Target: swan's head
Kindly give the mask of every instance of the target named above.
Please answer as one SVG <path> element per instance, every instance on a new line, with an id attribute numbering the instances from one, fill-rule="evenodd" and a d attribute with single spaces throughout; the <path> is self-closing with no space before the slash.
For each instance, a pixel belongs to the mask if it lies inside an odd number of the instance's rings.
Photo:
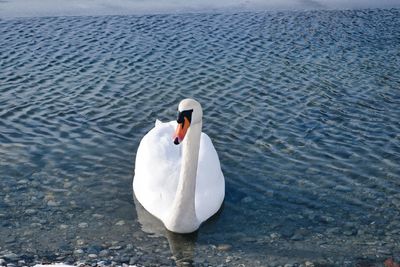
<path id="1" fill-rule="evenodd" d="M 190 126 L 201 122 L 203 113 L 202 114 L 202 109 L 200 103 L 192 99 L 185 99 L 180 102 L 178 109 L 178 120 L 177 118 L 178 125 L 174 137 L 174 142 L 176 145 L 182 142 Z"/>

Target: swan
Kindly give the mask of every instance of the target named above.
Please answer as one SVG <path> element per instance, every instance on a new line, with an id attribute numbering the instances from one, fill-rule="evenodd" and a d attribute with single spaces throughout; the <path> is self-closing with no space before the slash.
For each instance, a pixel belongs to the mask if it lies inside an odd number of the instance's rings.
<path id="1" fill-rule="evenodd" d="M 139 145 L 136 156 L 133 184 L 133 190 L 137 200 L 147 211 L 163 222 L 164 226 L 170 231 L 177 233 L 190 233 L 196 231 L 201 224 L 217 212 L 221 207 L 225 193 L 225 182 L 217 153 L 210 138 L 202 130 L 202 109 L 200 103 L 192 99 L 184 99 L 178 105 L 178 120 L 164 123 L 157 120 L 154 127 L 143 137 Z"/>

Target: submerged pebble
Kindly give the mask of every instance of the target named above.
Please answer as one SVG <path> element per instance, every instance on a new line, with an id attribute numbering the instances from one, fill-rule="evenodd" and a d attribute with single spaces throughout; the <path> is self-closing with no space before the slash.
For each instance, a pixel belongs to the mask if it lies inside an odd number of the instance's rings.
<path id="1" fill-rule="evenodd" d="M 19 257 L 17 254 L 13 253 L 9 253 L 2 255 L 2 259 L 3 258 L 8 261 L 16 261 L 20 258 Z"/>
<path id="2" fill-rule="evenodd" d="M 84 222 L 80 223 L 78 225 L 79 228 L 87 228 L 88 227 L 88 223 Z"/>
<path id="3" fill-rule="evenodd" d="M 120 226 L 125 225 L 125 221 L 123 220 L 121 220 L 117 222 L 116 225 Z"/>
<path id="4" fill-rule="evenodd" d="M 217 246 L 217 249 L 221 251 L 227 251 L 231 250 L 232 246 L 228 244 L 221 244 Z"/>
<path id="5" fill-rule="evenodd" d="M 47 205 L 51 207 L 55 207 L 59 206 L 59 203 L 53 200 L 49 200 L 47 203 Z"/>
<path id="6" fill-rule="evenodd" d="M 24 213 L 28 215 L 33 215 L 37 213 L 37 210 L 33 209 L 26 209 Z"/>

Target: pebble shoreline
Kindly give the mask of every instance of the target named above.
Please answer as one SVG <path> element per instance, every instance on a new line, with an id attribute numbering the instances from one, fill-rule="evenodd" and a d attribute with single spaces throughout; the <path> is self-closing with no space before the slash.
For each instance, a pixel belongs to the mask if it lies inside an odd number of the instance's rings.
<path id="1" fill-rule="evenodd" d="M 305 227 L 294 227 L 285 221 L 269 225 L 269 231 L 263 234 L 257 229 L 249 226 L 248 230 L 255 231 L 250 236 L 237 231 L 230 237 L 237 242 L 221 243 L 226 237 L 215 228 L 212 236 L 208 236 L 203 227 L 198 235 L 201 240 L 192 242 L 195 249 L 186 256 L 172 251 L 171 241 L 165 236 L 154 236 L 140 230 L 141 224 L 134 218 L 114 218 L 104 214 L 94 213 L 89 209 L 82 211 L 79 217 L 67 211 L 76 209 L 73 204 L 68 208 L 64 208 L 62 198 L 50 197 L 58 205 L 46 205 L 44 209 L 28 208 L 20 211 L 20 215 L 30 219 L 18 222 L 12 219 L 11 214 L 1 214 L 4 237 L 0 246 L 0 266 L 15 267 L 32 266 L 36 264 L 63 263 L 78 266 L 118 266 L 125 267 L 134 266 L 138 267 L 147 266 L 161 267 L 170 266 L 226 267 L 233 266 L 305 267 L 318 266 L 382 266 L 386 259 L 398 256 L 399 249 L 395 238 L 398 234 L 396 221 L 384 226 L 378 221 L 365 225 L 357 225 L 351 221 L 339 225 L 333 217 L 312 212 L 289 216 L 292 221 L 309 220 L 328 227 L 320 234 L 312 225 Z M 255 210 L 256 201 L 251 196 L 244 196 L 239 202 L 248 206 L 248 210 Z M 322 251 L 330 251 L 330 246 L 343 247 L 343 254 L 334 257 Z M 321 255 L 301 255 L 304 248 L 310 250 L 321 251 Z M 238 220 L 233 214 L 232 220 Z M 391 202 L 385 204 L 390 208 Z M 252 250 L 259 247 L 258 251 Z M 246 247 L 252 248 L 246 251 Z"/>
<path id="2" fill-rule="evenodd" d="M 4 254 L 0 256 L 0 266 L 17 267 L 32 266 L 36 264 L 41 264 L 62 263 L 77 266 L 94 266 L 131 267 L 137 267 L 152 266 L 156 267 L 167 266 L 215 266 L 219 267 L 230 266 L 239 266 L 243 267 L 248 266 L 254 266 L 255 262 L 241 263 L 237 263 L 238 259 L 228 255 L 225 259 L 225 263 L 216 265 L 202 261 L 203 262 L 194 262 L 182 260 L 178 260 L 173 256 L 160 261 L 159 259 L 155 261 L 150 257 L 148 255 L 143 257 L 144 254 L 140 253 L 134 256 L 130 255 L 122 255 L 119 253 L 115 254 L 106 249 L 104 249 L 97 254 L 93 253 L 89 254 L 81 250 L 75 251 L 73 255 L 62 255 L 56 256 L 54 261 L 47 260 L 42 260 L 36 255 L 32 257 L 25 255 L 17 255 L 13 253 Z M 274 265 L 263 264 L 257 261 L 257 266 L 271 266 L 294 267 L 311 267 L 324 265 L 327 263 L 319 264 L 315 264 L 309 261 L 302 263 L 290 263 Z M 75 255 L 80 253 L 80 256 Z M 104 256 L 105 253 L 109 256 Z"/>
<path id="3" fill-rule="evenodd" d="M 334 261 L 330 259 L 313 261 L 309 260 L 300 260 L 290 259 L 290 262 L 282 262 L 285 258 L 278 258 L 250 259 L 232 251 L 232 246 L 228 244 L 210 245 L 202 248 L 199 254 L 206 253 L 208 257 L 201 257 L 189 259 L 183 255 L 173 255 L 167 250 L 157 249 L 150 252 L 136 248 L 131 244 L 123 246 L 114 243 L 113 245 L 108 247 L 102 246 L 87 246 L 75 249 L 72 253 L 66 251 L 53 254 L 51 252 L 47 255 L 36 255 L 26 254 L 18 255 L 10 251 L 0 251 L 0 266 L 9 267 L 18 267 L 33 266 L 37 264 L 43 264 L 62 263 L 77 266 L 84 266 L 138 267 L 143 267 L 147 266 L 158 267 L 174 266 L 221 267 L 237 266 L 244 267 L 258 266 L 273 267 L 301 267 L 346 266 L 383 266 L 384 259 L 359 259 L 357 262 L 352 260 Z M 161 245 L 165 247 L 165 242 Z"/>
<path id="4" fill-rule="evenodd" d="M 187 256 L 172 252 L 172 245 L 166 236 L 154 236 L 143 231 L 137 217 L 139 215 L 133 212 L 127 217 L 115 218 L 109 215 L 109 206 L 81 209 L 75 200 L 65 206 L 64 192 L 58 192 L 41 196 L 39 192 L 35 192 L 36 199 L 42 199 L 45 205 L 40 208 L 27 207 L 14 214 L 8 213 L 0 213 L 3 237 L 0 241 L 0 266 L 15 267 L 30 266 L 49 263 L 64 263 L 79 266 L 152 266 L 156 267 L 167 266 L 215 266 L 219 267 L 240 266 L 300 267 L 323 266 L 381 266 L 386 259 L 400 255 L 397 238 L 399 224 L 395 221 L 386 225 L 379 221 L 379 214 L 366 218 L 373 223 L 358 225 L 352 222 L 338 222 L 335 218 L 311 211 L 301 214 L 291 214 L 287 217 L 296 224 L 278 218 L 266 228 L 261 230 L 248 224 L 248 234 L 242 233 L 236 229 L 227 229 L 225 224 L 214 225 L 211 234 L 207 232 L 207 225 L 201 229 L 198 235 L 200 240 L 191 242 L 195 249 Z M 256 210 L 258 201 L 249 196 L 243 196 L 239 201 L 249 211 Z M 333 248 L 342 247 L 341 254 L 334 255 L 328 252 Z M 229 219 L 239 222 L 242 217 L 230 214 Z M 313 254 L 302 255 L 304 247 L 311 251 L 318 251 Z M 10 188 L 4 188 L 10 195 L 15 194 Z M 388 209 L 392 207 L 392 202 L 384 202 Z M 303 226 L 296 223 L 303 221 L 308 223 Z M 229 231 L 229 241 L 225 235 L 224 231 Z M 392 208 L 394 218 L 399 215 Z M 323 229 L 319 231 L 318 225 L 324 225 Z M 112 206 L 119 206 L 118 199 Z M 13 203 L 9 201 L 9 207 L 13 207 Z M 256 217 L 256 221 L 262 220 Z"/>

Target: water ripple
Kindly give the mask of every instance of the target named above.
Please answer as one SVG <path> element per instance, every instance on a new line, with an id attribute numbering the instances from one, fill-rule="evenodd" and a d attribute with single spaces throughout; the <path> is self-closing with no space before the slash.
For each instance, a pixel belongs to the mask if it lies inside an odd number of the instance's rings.
<path id="1" fill-rule="evenodd" d="M 223 14 L 35 18 L 0 21 L 0 173 L 5 179 L 0 180 L 0 214 L 10 220 L 12 227 L 0 230 L 1 235 L 20 236 L 39 215 L 48 218 L 48 212 L 54 216 L 46 226 L 57 238 L 57 222 L 79 220 L 74 216 L 86 211 L 85 216 L 91 216 L 90 209 L 110 215 L 105 220 L 133 213 L 130 188 L 135 152 L 141 138 L 152 126 L 155 119 L 172 120 L 176 114 L 176 105 L 184 97 L 194 97 L 202 103 L 204 110 L 204 131 L 210 135 L 218 151 L 227 182 L 227 195 L 224 210 L 215 224 L 205 227 L 199 242 L 231 242 L 252 257 L 265 260 L 263 252 L 272 233 L 276 233 L 291 244 L 292 257 L 297 257 L 296 243 L 332 259 L 338 264 L 344 259 L 365 258 L 379 256 L 374 247 L 365 244 L 383 239 L 398 240 L 399 234 L 393 221 L 399 221 L 400 159 L 400 76 L 398 72 L 400 65 L 400 14 L 398 9 L 387 10 L 290 12 Z M 45 205 L 50 195 L 65 206 L 65 212 L 55 212 Z M 28 179 L 32 188 L 21 192 L 12 190 L 21 179 Z M 27 207 L 40 210 L 40 214 L 30 220 L 22 215 Z M 237 232 L 259 240 L 253 245 L 243 243 Z M 387 242 L 383 247 L 393 254 L 400 252 L 396 243 Z M 308 232 L 298 241 L 293 234 L 300 228 Z M 314 247 L 316 238 L 328 247 Z M 121 238 L 108 231 L 109 239 Z M 26 241 L 33 242 L 38 231 Z M 50 250 L 58 250 L 56 241 Z M 249 225 L 240 230 L 237 225 Z"/>

